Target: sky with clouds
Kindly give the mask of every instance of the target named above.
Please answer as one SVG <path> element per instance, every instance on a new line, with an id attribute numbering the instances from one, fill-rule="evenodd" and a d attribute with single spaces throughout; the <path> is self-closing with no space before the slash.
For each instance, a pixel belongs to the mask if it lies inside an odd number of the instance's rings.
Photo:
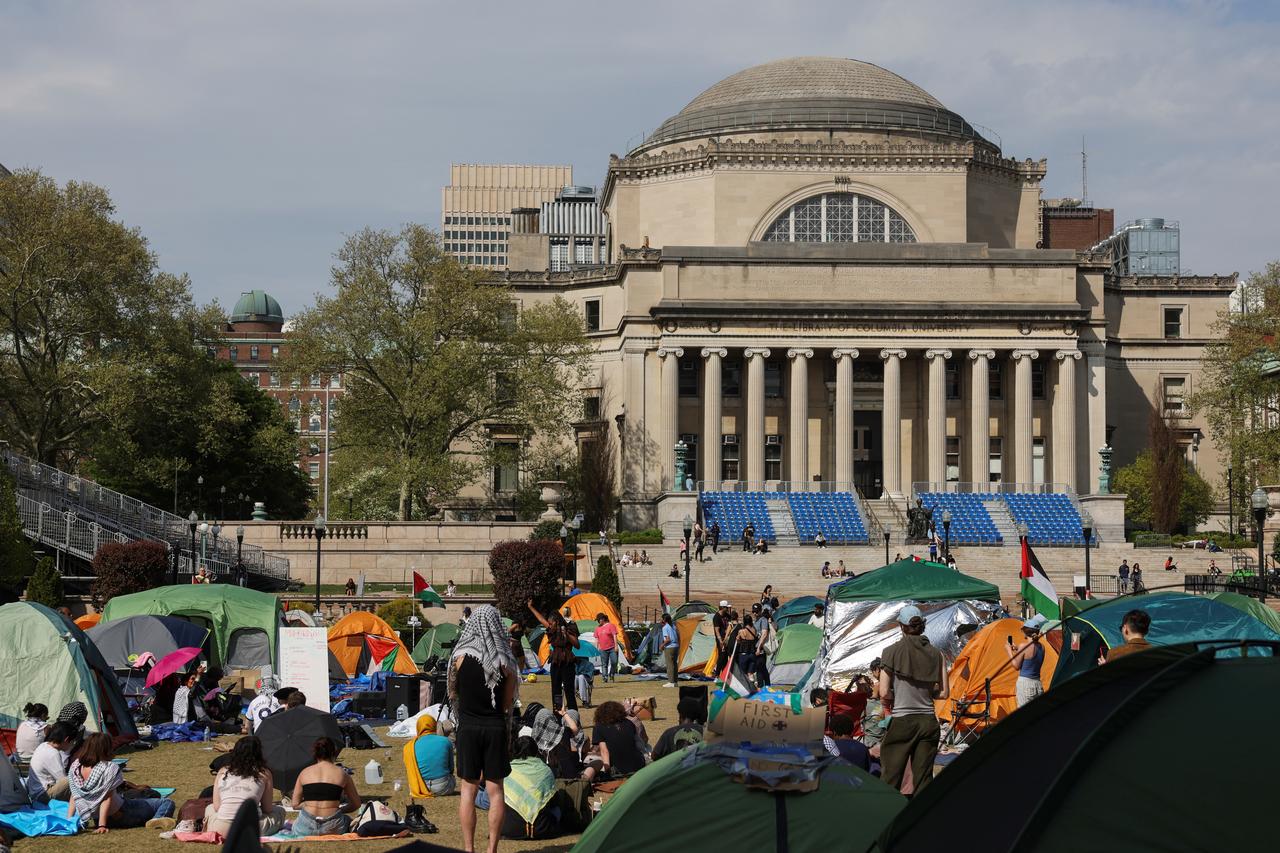
<path id="1" fill-rule="evenodd" d="M 79 2 L 0 0 L 0 163 L 107 186 L 125 222 L 143 229 L 166 270 L 189 273 L 198 299 L 230 306 L 242 289 L 265 288 L 292 314 L 329 286 L 329 266 L 345 235 L 365 226 L 392 227 L 409 220 L 439 225 L 440 192 L 451 162 L 569 163 L 578 183 L 601 183 L 610 153 L 620 153 L 714 82 L 744 67 L 792 55 L 846 55 L 880 64 L 917 83 L 963 117 L 997 132 L 1007 155 L 1050 159 L 1045 197 L 1080 195 L 1080 137 L 1087 138 L 1090 198 L 1123 220 L 1157 215 L 1182 222 L 1182 266 L 1194 273 L 1254 271 L 1280 255 L 1271 205 L 1280 181 L 1280 2 L 1130 2 L 1001 0 L 865 2 L 571 2 L 437 4 L 424 2 Z"/>

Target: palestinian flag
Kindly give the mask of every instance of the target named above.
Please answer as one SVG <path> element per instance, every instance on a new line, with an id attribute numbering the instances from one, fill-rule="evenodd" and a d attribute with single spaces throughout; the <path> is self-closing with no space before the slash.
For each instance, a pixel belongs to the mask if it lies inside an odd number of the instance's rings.
<path id="1" fill-rule="evenodd" d="M 731 660 L 721 669 L 717 680 L 721 682 L 721 688 L 714 691 L 708 709 L 708 720 L 714 720 L 723 706 L 728 700 L 749 697 L 753 691 L 745 675 L 737 664 L 736 655 L 730 655 Z"/>
<path id="2" fill-rule="evenodd" d="M 370 663 L 366 674 L 380 671 L 393 673 L 399 649 L 399 643 L 393 639 L 370 634 L 366 638 L 366 643 L 370 656 Z"/>
<path id="3" fill-rule="evenodd" d="M 660 600 L 661 612 L 668 615 L 672 614 L 672 609 L 669 600 L 665 595 L 660 588 L 658 588 Z"/>
<path id="4" fill-rule="evenodd" d="M 1021 559 L 1021 593 L 1024 599 L 1039 613 L 1048 619 L 1060 619 L 1059 599 L 1057 593 L 1025 537 L 1022 542 Z"/>
<path id="5" fill-rule="evenodd" d="M 413 592 L 414 596 L 422 605 L 427 607 L 434 606 L 445 607 L 444 603 L 440 595 L 434 590 L 432 586 L 423 579 L 420 574 L 415 571 L 413 574 Z"/>

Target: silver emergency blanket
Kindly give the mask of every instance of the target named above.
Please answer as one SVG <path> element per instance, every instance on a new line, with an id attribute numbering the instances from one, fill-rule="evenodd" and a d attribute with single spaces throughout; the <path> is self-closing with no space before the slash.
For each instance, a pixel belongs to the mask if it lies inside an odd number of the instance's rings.
<path id="1" fill-rule="evenodd" d="M 977 627 L 991 621 L 999 605 L 973 600 L 952 600 L 923 602 L 899 601 L 831 601 L 827 606 L 823 640 L 820 647 L 813 677 L 805 687 L 818 686 L 843 689 L 854 676 L 868 672 L 870 663 L 882 655 L 883 651 L 902 636 L 897 617 L 902 608 L 909 604 L 919 607 L 927 621 L 925 633 L 933 646 L 941 651 L 949 667 Z"/>

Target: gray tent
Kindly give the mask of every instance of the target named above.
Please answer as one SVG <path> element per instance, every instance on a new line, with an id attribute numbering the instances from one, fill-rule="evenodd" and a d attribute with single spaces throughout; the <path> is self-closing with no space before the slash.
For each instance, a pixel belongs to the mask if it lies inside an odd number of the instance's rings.
<path id="1" fill-rule="evenodd" d="M 0 813 L 6 813 L 13 812 L 30 805 L 27 790 L 14 765 L 0 751 Z"/>
<path id="2" fill-rule="evenodd" d="M 116 670 L 126 670 L 131 668 L 138 656 L 150 652 L 157 661 L 180 648 L 203 648 L 209 633 L 207 629 L 184 619 L 165 616 L 140 615 L 99 624 L 84 632 L 94 643 L 110 667 Z"/>

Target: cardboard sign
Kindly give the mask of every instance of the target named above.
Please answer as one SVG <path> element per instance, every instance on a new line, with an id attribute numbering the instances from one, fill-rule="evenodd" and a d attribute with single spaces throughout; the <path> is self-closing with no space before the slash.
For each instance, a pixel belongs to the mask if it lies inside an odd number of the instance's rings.
<path id="1" fill-rule="evenodd" d="M 326 628 L 296 627 L 279 628 L 279 654 L 281 686 L 295 687 L 306 696 L 308 706 L 326 712 L 330 712 L 329 693 L 327 632 Z"/>
<path id="2" fill-rule="evenodd" d="M 822 740 L 825 727 L 825 715 L 820 709 L 806 709 L 797 714 L 790 706 L 750 700 L 732 699 L 725 703 L 708 729 L 720 739 L 733 742 L 804 744 Z"/>

